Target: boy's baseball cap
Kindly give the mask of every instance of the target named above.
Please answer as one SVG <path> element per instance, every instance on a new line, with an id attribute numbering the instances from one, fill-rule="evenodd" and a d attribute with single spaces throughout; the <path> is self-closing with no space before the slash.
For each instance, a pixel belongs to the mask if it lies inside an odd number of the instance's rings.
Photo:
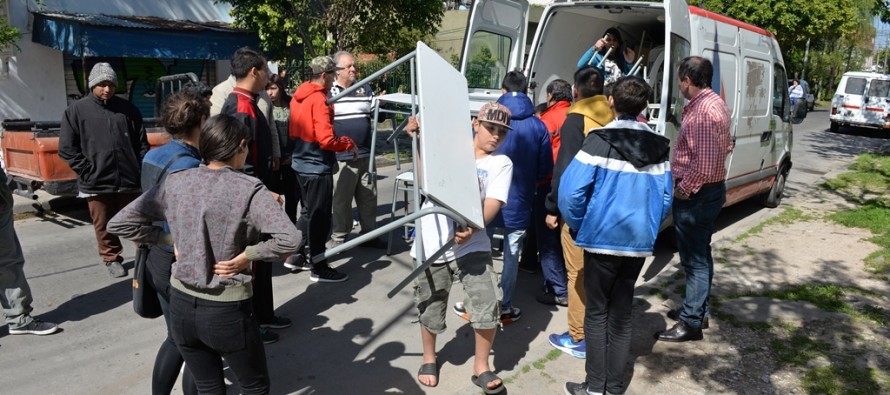
<path id="1" fill-rule="evenodd" d="M 320 56 L 313 59 L 310 63 L 310 67 L 313 75 L 318 75 L 324 73 L 332 72 L 344 69 L 341 67 L 337 67 L 336 64 L 330 56 Z"/>
<path id="2" fill-rule="evenodd" d="M 509 130 L 513 130 L 510 126 L 510 120 L 512 115 L 509 109 L 500 103 L 494 102 L 487 102 L 480 109 L 477 118 L 478 121 L 485 122 L 505 127 Z"/>

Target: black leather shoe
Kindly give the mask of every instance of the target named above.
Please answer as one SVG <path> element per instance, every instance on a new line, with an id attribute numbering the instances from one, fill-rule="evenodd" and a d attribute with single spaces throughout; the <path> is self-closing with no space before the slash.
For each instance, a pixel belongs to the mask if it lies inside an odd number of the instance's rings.
<path id="1" fill-rule="evenodd" d="M 667 317 L 672 320 L 677 321 L 679 320 L 680 312 L 679 310 L 671 310 L 667 313 Z M 704 330 L 709 328 L 709 319 L 710 318 L 706 317 L 702 320 L 701 329 Z"/>
<path id="2" fill-rule="evenodd" d="M 655 335 L 656 340 L 670 342 L 681 342 L 703 340 L 703 335 L 701 329 L 695 329 L 688 327 L 683 321 L 679 321 L 670 329 L 665 331 L 657 332 Z"/>

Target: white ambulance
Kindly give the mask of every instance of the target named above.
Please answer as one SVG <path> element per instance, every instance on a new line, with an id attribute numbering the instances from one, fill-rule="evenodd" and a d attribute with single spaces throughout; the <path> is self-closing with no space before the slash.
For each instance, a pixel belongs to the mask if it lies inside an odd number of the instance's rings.
<path id="1" fill-rule="evenodd" d="M 546 100 L 546 86 L 556 78 L 571 82 L 578 58 L 610 27 L 618 28 L 625 44 L 643 56 L 638 75 L 646 79 L 654 89 L 648 113 L 650 127 L 674 141 L 679 128 L 685 100 L 678 91 L 676 73 L 678 62 L 690 54 L 709 58 L 716 68 L 712 88 L 724 98 L 732 114 L 735 149 L 727 161 L 727 206 L 757 195 L 768 207 L 776 207 L 781 201 L 787 175 L 791 167 L 792 131 L 786 71 L 779 46 L 774 36 L 766 30 L 692 6 L 681 0 L 666 0 L 662 3 L 615 1 L 556 1 L 544 9 L 530 45 L 526 45 L 528 2 L 524 0 L 476 0 L 470 15 L 461 58 L 461 70 L 467 78 L 472 105 L 497 99 L 502 77 L 510 70 L 522 70 L 529 79 L 531 96 L 536 104 Z"/>
<path id="2" fill-rule="evenodd" d="M 870 72 L 848 72 L 843 75 L 832 100 L 830 116 L 830 128 L 831 132 L 837 132 L 840 126 L 851 126 L 884 129 L 890 129 L 890 75 Z"/>

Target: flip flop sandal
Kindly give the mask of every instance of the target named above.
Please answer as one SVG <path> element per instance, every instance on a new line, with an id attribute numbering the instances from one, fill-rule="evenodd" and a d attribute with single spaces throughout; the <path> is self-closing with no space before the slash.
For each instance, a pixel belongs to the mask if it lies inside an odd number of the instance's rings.
<path id="1" fill-rule="evenodd" d="M 477 376 L 473 375 L 471 378 L 472 383 L 477 386 L 481 388 L 485 394 L 497 394 L 503 391 L 505 387 L 502 380 L 496 375 L 490 371 L 486 371 Z M 493 388 L 489 388 L 487 384 L 495 380 L 501 380 L 501 384 Z"/>
<path id="2" fill-rule="evenodd" d="M 427 363 L 421 365 L 418 371 L 418 381 L 423 385 L 429 387 L 435 387 L 438 385 L 439 377 L 439 373 L 437 363 Z M 436 379 L 436 384 L 432 385 L 429 385 L 419 380 L 419 375 L 433 375 Z"/>

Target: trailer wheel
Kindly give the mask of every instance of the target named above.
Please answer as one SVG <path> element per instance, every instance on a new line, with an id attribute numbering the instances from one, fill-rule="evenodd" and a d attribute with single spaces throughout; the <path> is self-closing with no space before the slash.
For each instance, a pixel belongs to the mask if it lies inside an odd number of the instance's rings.
<path id="1" fill-rule="evenodd" d="M 789 169 L 787 165 L 783 165 L 778 172 L 771 188 L 767 193 L 763 195 L 762 204 L 766 207 L 771 208 L 775 208 L 779 206 L 783 198 L 785 186 Z"/>

